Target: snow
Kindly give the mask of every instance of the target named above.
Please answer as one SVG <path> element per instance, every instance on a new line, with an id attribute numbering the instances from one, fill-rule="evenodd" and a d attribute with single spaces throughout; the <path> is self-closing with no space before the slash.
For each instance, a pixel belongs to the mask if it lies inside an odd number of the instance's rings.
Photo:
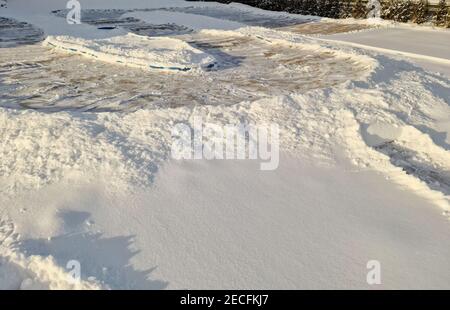
<path id="1" fill-rule="evenodd" d="M 217 18 L 179 12 L 170 12 L 162 10 L 157 10 L 153 11 L 140 11 L 124 14 L 123 17 L 134 17 L 147 22 L 155 24 L 162 24 L 173 23 L 178 25 L 182 25 L 196 30 L 207 29 L 214 27 L 214 29 L 231 30 L 242 28 L 245 24 L 228 20 L 224 20 Z"/>
<path id="2" fill-rule="evenodd" d="M 93 279 L 87 281 L 83 280 L 75 282 L 65 270 L 56 263 L 54 258 L 50 255 L 45 257 L 38 255 L 26 255 L 16 248 L 18 235 L 15 232 L 15 226 L 9 221 L 1 220 L 0 223 L 0 290 L 7 290 L 16 289 L 27 290 L 50 289 L 62 290 L 61 289 L 91 290 L 103 288 L 100 284 Z"/>
<path id="3" fill-rule="evenodd" d="M 394 125 L 388 124 L 378 123 L 374 123 L 368 125 L 363 132 L 364 136 L 363 136 L 366 142 L 369 146 L 376 147 L 392 141 L 398 140 L 401 135 L 402 128 Z"/>
<path id="4" fill-rule="evenodd" d="M 177 39 L 169 38 L 151 38 L 130 34 L 114 37 L 108 39 L 92 40 L 85 40 L 78 38 L 63 36 L 48 36 L 44 44 L 70 53 L 73 52 L 88 57 L 111 63 L 117 63 L 132 67 L 150 70 L 152 69 L 180 71 L 198 71 L 204 68 L 214 66 L 215 60 L 213 57 L 191 46 L 185 42 Z"/>
<path id="5" fill-rule="evenodd" d="M 371 259 L 381 260 L 383 270 L 383 288 L 446 288 L 449 275 L 446 265 L 449 249 L 445 245 L 448 234 L 448 221 L 439 216 L 430 216 L 435 207 L 425 200 L 386 182 L 383 177 L 372 172 L 357 173 L 344 167 L 318 167 L 295 157 L 282 156 L 279 169 L 267 176 L 267 172 L 261 172 L 257 163 L 249 161 L 224 161 L 167 162 L 159 171 L 153 188 L 144 190 L 131 195 L 110 189 L 108 184 L 81 184 L 73 186 L 71 191 L 63 196 L 56 193 L 67 190 L 66 186 L 58 184 L 36 191 L 13 202 L 13 210 L 28 205 L 27 216 L 12 215 L 25 236 L 23 247 L 29 254 L 56 255 L 63 262 L 78 256 L 87 273 L 107 282 L 111 288 L 156 288 L 179 289 L 296 288 L 367 288 L 365 263 Z M 100 235 L 81 235 L 76 232 L 88 229 L 84 223 L 89 219 L 94 223 L 89 230 L 104 232 Z M 39 229 L 32 225 L 31 218 L 42 224 Z M 49 242 L 46 238 L 47 234 L 54 236 Z M 126 267 L 131 256 L 132 267 Z"/>
<path id="6" fill-rule="evenodd" d="M 208 7 L 197 11 L 207 13 L 159 11 L 125 13 L 152 22 L 152 17 L 161 16 L 157 23 L 179 23 L 197 30 L 193 33 L 151 39 L 126 33 L 123 28 L 104 32 L 89 24 L 69 28 L 64 19 L 49 12 L 62 7 L 59 1 L 45 0 L 38 5 L 22 1 L 11 2 L 4 16 L 25 20 L 43 29 L 58 46 L 98 52 L 109 62 L 113 54 L 129 62 L 146 57 L 142 64 L 158 61 L 165 65 L 179 65 L 176 53 L 189 51 L 201 55 L 200 60 L 213 57 L 218 64 L 216 70 L 203 70 L 196 75 L 138 70 L 36 44 L 3 49 L 0 58 L 0 133 L 2 140 L 0 147 L 0 288 L 8 289 L 57 288 L 78 289 L 189 289 L 409 288 L 449 288 L 448 247 L 450 199 L 450 78 L 419 66 L 401 53 L 392 54 L 369 48 L 367 40 L 354 47 L 345 43 L 352 36 L 372 36 L 374 47 L 445 59 L 446 42 L 425 48 L 416 44 L 392 45 L 381 39 L 390 28 L 344 35 L 337 41 L 247 25 L 248 21 L 291 20 L 289 13 L 270 13 L 233 4 L 230 10 L 245 12 L 245 20 L 221 20 L 217 12 L 231 13 L 226 5 L 172 1 L 91 1 L 83 5 L 85 9 L 118 8 Z M 191 127 L 199 115 L 206 122 L 223 126 L 239 123 L 265 125 L 276 123 L 280 128 L 281 163 L 276 171 L 259 171 L 259 161 L 174 161 L 170 155 L 173 125 L 181 123 Z M 382 285 L 373 287 L 366 284 L 367 261 L 379 260 L 382 267 Z M 68 282 L 67 262 L 80 261 L 81 282 Z M 173 53 L 164 54 L 162 61 L 153 43 L 166 44 Z M 401 30 L 398 41 L 417 36 L 416 30 Z M 447 32 L 432 32 L 433 39 L 447 40 Z M 183 58 L 185 64 L 192 63 L 192 58 Z"/>
<path id="7" fill-rule="evenodd" d="M 369 48 L 376 51 L 393 54 L 400 54 L 407 57 L 424 68 L 443 73 L 450 77 L 450 30 L 433 30 L 403 25 L 402 26 L 374 29 L 367 31 L 361 31 L 352 33 L 336 34 L 322 37 L 328 40 L 332 40 L 349 43 L 353 46 L 363 48 Z"/>
<path id="8" fill-rule="evenodd" d="M 347 40 L 356 43 L 377 47 L 385 48 L 412 53 L 430 56 L 438 58 L 448 59 L 449 55 L 448 51 L 450 47 L 450 30 L 438 30 L 422 29 L 415 27 L 398 26 L 394 27 L 380 28 L 373 30 L 347 34 L 337 34 L 326 37 L 330 39 L 341 40 Z"/>

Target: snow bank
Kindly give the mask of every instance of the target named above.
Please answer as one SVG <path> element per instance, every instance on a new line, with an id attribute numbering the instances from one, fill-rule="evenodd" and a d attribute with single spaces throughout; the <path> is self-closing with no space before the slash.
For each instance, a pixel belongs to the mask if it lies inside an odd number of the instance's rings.
<path id="1" fill-rule="evenodd" d="M 69 273 L 58 265 L 52 256 L 45 257 L 37 255 L 27 256 L 22 253 L 7 249 L 0 249 L 0 290 L 10 289 L 33 290 L 41 289 L 64 290 L 91 290 L 102 289 L 102 286 L 92 281 L 82 281 L 76 282 L 71 280 Z"/>
<path id="2" fill-rule="evenodd" d="M 126 34 L 128 35 L 114 37 L 106 39 L 99 39 L 89 40 L 66 36 L 49 36 L 44 42 L 44 44 L 66 52 L 79 54 L 84 56 L 111 63 L 119 64 L 131 67 L 156 70 L 177 71 L 187 72 L 188 71 L 198 71 L 205 68 L 214 66 L 215 61 L 214 57 L 194 48 L 186 42 L 174 38 L 160 37 L 153 38 L 140 36 L 133 34 Z"/>
<path id="3" fill-rule="evenodd" d="M 9 221 L 0 219 L 0 290 L 17 289 L 27 290 L 46 289 L 65 290 L 69 289 L 76 290 L 92 290 L 103 288 L 93 277 L 92 279 L 75 281 L 69 272 L 58 265 L 52 256 L 31 255 L 27 256 L 15 247 L 19 241 L 18 236 L 14 231 L 14 225 Z"/>
<path id="4" fill-rule="evenodd" d="M 378 146 L 383 144 L 389 142 L 397 140 L 401 136 L 402 128 L 395 125 L 388 124 L 382 123 L 373 123 L 363 129 L 362 133 L 364 138 L 366 142 L 369 146 Z"/>

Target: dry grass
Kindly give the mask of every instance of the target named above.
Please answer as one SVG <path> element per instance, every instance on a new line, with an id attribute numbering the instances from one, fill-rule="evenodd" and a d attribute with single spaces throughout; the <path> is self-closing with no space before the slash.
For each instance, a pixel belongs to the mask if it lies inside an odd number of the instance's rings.
<path id="1" fill-rule="evenodd" d="M 327 35 L 347 32 L 356 31 L 367 29 L 374 28 L 374 26 L 365 25 L 361 24 L 345 24 L 329 22 L 310 22 L 312 23 L 307 23 L 286 27 L 279 28 L 280 30 L 287 31 L 300 34 L 311 35 Z"/>

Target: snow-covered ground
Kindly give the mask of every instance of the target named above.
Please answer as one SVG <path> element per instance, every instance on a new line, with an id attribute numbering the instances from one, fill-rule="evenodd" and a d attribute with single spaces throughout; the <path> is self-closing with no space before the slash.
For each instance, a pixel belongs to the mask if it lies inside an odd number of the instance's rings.
<path id="1" fill-rule="evenodd" d="M 286 26 L 321 19 L 259 10 L 241 5 L 176 1 L 82 1 L 85 18 L 83 25 L 68 25 L 61 10 L 66 9 L 60 0 L 43 0 L 38 4 L 23 0 L 12 0 L 0 16 L 26 22 L 26 34 L 41 29 L 51 37 L 45 42 L 32 44 L 15 25 L 7 47 L 0 49 L 0 136 L 0 288 L 139 289 L 188 289 L 411 288 L 450 288 L 449 258 L 450 206 L 450 78 L 434 71 L 429 60 L 411 54 L 447 59 L 448 43 L 435 43 L 426 47 L 411 41 L 417 30 L 393 26 L 342 35 L 312 37 L 286 31 Z M 224 126 L 238 123 L 264 125 L 279 124 L 281 153 L 278 170 L 260 172 L 258 160 L 175 160 L 171 158 L 172 129 L 178 122 L 192 127 L 199 116 L 206 122 Z M 190 56 L 181 59 L 190 64 L 193 51 L 203 59 L 214 59 L 214 67 L 201 66 L 194 72 L 129 67 L 130 55 L 141 64 L 179 65 L 176 53 Z M 382 270 L 382 285 L 369 286 L 366 281 L 367 261 L 379 260 Z M 178 42 L 167 55 L 138 35 L 155 35 L 162 42 Z M 79 282 L 68 281 L 72 262 L 80 262 L 81 278 Z M 448 31 L 430 31 L 431 42 L 445 42 Z M 21 44 L 11 49 L 11 39 Z M 92 58 L 100 49 L 102 57 Z"/>
<path id="2" fill-rule="evenodd" d="M 450 30 L 440 29 L 430 29 L 417 27 L 410 27 L 403 25 L 395 27 L 373 29 L 373 30 L 324 36 L 322 38 L 351 43 L 355 46 L 363 47 L 390 54 L 399 54 L 407 57 L 412 61 L 427 69 L 445 74 L 450 77 Z"/>
<path id="3" fill-rule="evenodd" d="M 79 54 L 85 57 L 89 57 L 97 60 L 114 64 L 119 63 L 131 67 L 145 69 L 153 69 L 182 71 L 195 71 L 214 66 L 216 62 L 215 58 L 183 41 L 178 39 L 163 37 L 155 37 L 151 38 L 133 34 L 126 34 L 128 35 L 114 37 L 106 39 L 88 40 L 65 36 L 48 36 L 45 41 L 45 45 L 71 53 Z"/>

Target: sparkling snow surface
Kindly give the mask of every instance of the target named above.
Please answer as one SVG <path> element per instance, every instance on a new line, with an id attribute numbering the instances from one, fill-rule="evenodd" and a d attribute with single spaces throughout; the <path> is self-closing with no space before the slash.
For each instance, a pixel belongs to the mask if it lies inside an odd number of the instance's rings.
<path id="1" fill-rule="evenodd" d="M 242 5 L 158 0 L 93 0 L 83 4 L 84 25 L 67 25 L 60 0 L 25 1 L 17 0 L 0 9 L 0 144 L 0 289 L 206 289 L 393 288 L 450 288 L 450 241 L 450 79 L 400 53 L 387 53 L 368 47 L 351 45 L 350 33 L 338 42 L 288 31 L 293 25 L 321 19 L 259 10 Z M 172 128 L 180 122 L 193 128 L 195 116 L 209 123 L 225 126 L 238 123 L 264 125 L 275 123 L 280 127 L 281 164 L 276 171 L 260 171 L 258 161 L 176 161 L 171 158 Z M 160 65 L 174 64 L 174 57 L 126 40 L 137 35 L 178 43 L 181 52 L 190 50 L 214 60 L 214 66 L 202 66 L 193 72 L 129 67 L 132 58 L 158 59 Z M 371 34 L 378 47 L 446 58 L 445 52 L 414 49 L 415 43 L 401 44 L 403 37 L 400 33 L 395 46 L 383 41 L 384 25 L 377 29 L 363 30 L 353 35 Z M 382 285 L 370 287 L 366 281 L 368 260 L 379 260 L 382 268 Z M 42 44 L 43 34 L 54 37 L 65 36 L 64 47 L 82 41 L 73 52 Z M 81 264 L 81 282 L 71 283 L 67 263 L 75 260 Z M 108 42 L 100 60 L 78 52 L 81 45 L 86 53 L 94 51 L 95 42 Z M 125 63 L 110 64 L 112 54 L 122 57 Z M 441 31 L 432 35 L 445 41 L 449 32 Z M 416 33 L 413 27 L 406 37 L 411 38 Z M 362 30 L 362 26 L 341 28 Z"/>

